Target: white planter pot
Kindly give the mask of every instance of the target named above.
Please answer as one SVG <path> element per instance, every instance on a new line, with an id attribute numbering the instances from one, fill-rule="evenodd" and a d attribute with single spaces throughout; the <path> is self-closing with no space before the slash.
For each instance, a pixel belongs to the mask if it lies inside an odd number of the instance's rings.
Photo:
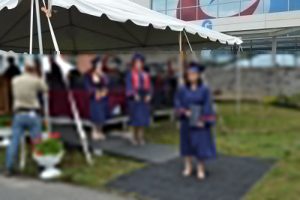
<path id="1" fill-rule="evenodd" d="M 59 153 L 61 154 L 53 155 L 47 155 L 43 156 L 33 153 L 33 158 L 38 164 L 40 166 L 44 167 L 45 169 L 41 172 L 40 177 L 41 179 L 46 180 L 57 178 L 60 176 L 61 176 L 61 171 L 55 167 L 56 165 L 60 163 L 63 157 L 64 153 L 64 152 Z"/>
<path id="2" fill-rule="evenodd" d="M 12 132 L 10 128 L 1 128 L 0 131 L 0 137 L 2 137 L 2 140 L 0 140 L 0 147 L 8 147 L 10 144 L 10 139 Z"/>

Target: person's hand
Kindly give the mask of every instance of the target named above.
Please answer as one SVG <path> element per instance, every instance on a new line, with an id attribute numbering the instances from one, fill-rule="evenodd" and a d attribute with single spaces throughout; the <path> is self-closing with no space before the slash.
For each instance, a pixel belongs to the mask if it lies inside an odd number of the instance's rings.
<path id="1" fill-rule="evenodd" d="M 135 102 L 136 101 L 140 101 L 141 99 L 139 95 L 137 93 L 134 97 Z"/>
<path id="2" fill-rule="evenodd" d="M 186 117 L 191 117 L 192 113 L 190 110 L 186 110 L 184 113 Z"/>
<path id="3" fill-rule="evenodd" d="M 99 76 L 95 75 L 92 76 L 92 81 L 95 83 L 99 83 L 100 81 L 100 80 Z"/>
<path id="4" fill-rule="evenodd" d="M 145 102 L 148 103 L 151 101 L 151 96 L 149 95 L 147 95 L 145 99 Z"/>
<path id="5" fill-rule="evenodd" d="M 108 95 L 108 90 L 106 88 L 102 90 L 102 96 L 105 97 Z"/>
<path id="6" fill-rule="evenodd" d="M 95 97 L 97 101 L 102 99 L 103 98 L 103 94 L 102 91 L 96 91 L 95 96 Z"/>
<path id="7" fill-rule="evenodd" d="M 41 10 L 45 13 L 46 17 L 51 18 L 52 16 L 52 11 L 46 8 L 47 7 L 42 7 Z"/>
<path id="8" fill-rule="evenodd" d="M 197 125 L 199 128 L 204 128 L 205 125 L 203 121 L 199 121 Z"/>

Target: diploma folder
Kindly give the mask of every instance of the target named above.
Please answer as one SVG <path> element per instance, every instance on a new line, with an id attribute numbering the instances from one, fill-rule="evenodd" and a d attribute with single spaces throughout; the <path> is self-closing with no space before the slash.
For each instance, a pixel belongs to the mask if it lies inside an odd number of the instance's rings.
<path id="1" fill-rule="evenodd" d="M 148 91 L 147 93 L 147 91 L 143 89 L 139 89 L 138 92 L 139 97 L 143 100 L 145 100 L 145 99 L 149 93 Z"/>
<path id="2" fill-rule="evenodd" d="M 198 125 L 202 115 L 202 106 L 198 105 L 191 105 L 190 107 L 191 115 L 189 121 L 190 126 L 193 127 L 198 127 Z"/>

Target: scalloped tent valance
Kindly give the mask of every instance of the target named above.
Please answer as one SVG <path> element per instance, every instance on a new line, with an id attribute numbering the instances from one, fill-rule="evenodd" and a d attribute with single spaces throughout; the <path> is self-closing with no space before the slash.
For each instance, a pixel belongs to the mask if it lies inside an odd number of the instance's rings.
<path id="1" fill-rule="evenodd" d="M 116 50 L 121 50 L 154 49 L 163 48 L 172 49 L 178 45 L 178 32 L 185 30 L 191 44 L 208 45 L 218 41 L 220 44 L 237 45 L 242 44 L 242 40 L 238 38 L 207 29 L 194 24 L 173 18 L 159 13 L 139 5 L 128 0 L 119 0 L 115 1 L 109 0 L 52 0 L 54 13 L 51 19 L 57 38 L 61 52 L 65 53 L 70 52 L 94 52 Z M 0 1 L 0 49 L 7 50 L 12 50 L 18 52 L 24 52 L 28 51 L 29 41 L 30 8 L 30 1 L 6 0 Z M 46 21 L 46 17 L 42 16 L 42 29 L 44 46 L 45 52 L 50 53 L 54 51 L 48 26 Z M 34 41 L 36 41 L 37 34 L 34 32 Z M 37 42 L 33 46 L 37 48 Z"/>

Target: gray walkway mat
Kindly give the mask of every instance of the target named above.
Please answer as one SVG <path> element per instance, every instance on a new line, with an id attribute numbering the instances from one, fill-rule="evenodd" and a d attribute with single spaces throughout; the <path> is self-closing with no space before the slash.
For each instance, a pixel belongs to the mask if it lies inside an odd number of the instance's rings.
<path id="1" fill-rule="evenodd" d="M 176 159 L 161 165 L 152 165 L 127 175 L 122 176 L 107 185 L 109 188 L 116 189 L 123 192 L 134 193 L 138 194 L 142 197 L 158 200 L 237 200 L 241 199 L 262 176 L 270 169 L 274 162 L 272 161 L 249 158 L 227 157 L 221 157 L 214 161 L 208 162 L 207 166 L 208 172 L 208 176 L 206 180 L 202 181 L 197 180 L 195 177 L 183 178 L 181 175 L 182 165 L 180 159 Z"/>
<path id="2" fill-rule="evenodd" d="M 145 162 L 151 163 L 155 163 L 157 164 L 166 162 L 178 157 L 179 155 L 177 149 L 172 146 L 156 144 L 153 144 L 149 143 L 144 146 L 134 146 L 127 140 L 121 138 L 115 137 L 109 137 L 106 141 L 95 144 L 94 145 L 101 148 L 106 152 L 108 153 L 126 157 Z"/>
<path id="3" fill-rule="evenodd" d="M 156 144 L 147 144 L 144 146 L 133 146 L 128 140 L 118 137 L 108 137 L 106 141 L 100 142 L 90 142 L 90 148 L 100 148 L 106 153 L 112 154 L 133 159 L 140 161 L 151 163 L 163 163 L 174 159 L 178 157 L 178 151 L 172 146 Z M 63 141 L 70 145 L 80 147 L 80 140 L 76 131 L 75 126 L 69 125 L 53 125 L 53 130 L 61 133 Z"/>

